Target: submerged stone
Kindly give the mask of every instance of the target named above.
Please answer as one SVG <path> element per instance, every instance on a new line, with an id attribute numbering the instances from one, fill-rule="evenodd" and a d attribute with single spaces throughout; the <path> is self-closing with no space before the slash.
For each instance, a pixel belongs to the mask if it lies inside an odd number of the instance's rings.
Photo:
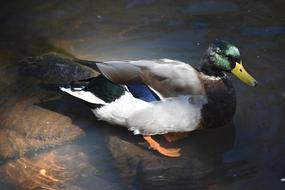
<path id="1" fill-rule="evenodd" d="M 3 189 L 20 189 L 30 190 L 39 189 L 63 189 L 82 190 L 87 189 L 101 185 L 104 190 L 115 188 L 107 180 L 100 177 L 100 171 L 93 165 L 85 151 L 81 146 L 75 145 L 64 145 L 42 154 L 31 157 L 27 157 L 25 156 L 15 160 L 13 160 L 0 166 L 0 175 L 1 179 L 0 188 Z"/>
<path id="2" fill-rule="evenodd" d="M 61 113 L 65 108 L 64 103 L 59 103 L 54 106 L 53 110 L 48 108 L 53 102 L 62 98 L 58 88 L 60 84 L 67 83 L 73 80 L 85 79 L 96 75 L 96 73 L 87 67 L 82 66 L 69 57 L 54 53 L 51 53 L 40 56 L 27 58 L 16 64 L 12 64 L 2 70 L 2 74 L 0 84 L 1 91 L 0 92 L 1 99 L 0 100 L 0 159 L 1 161 L 23 155 L 28 152 L 46 148 L 58 145 L 64 144 L 77 138 L 83 133 L 82 129 L 75 124 L 71 118 Z"/>
<path id="3" fill-rule="evenodd" d="M 141 136 L 135 136 L 123 129 L 109 130 L 106 137 L 107 145 L 113 156 L 115 165 L 119 170 L 122 177 L 129 186 L 139 186 L 143 189 L 189 189 L 189 187 L 193 187 L 193 189 L 203 189 L 208 187 L 212 183 L 220 179 L 229 174 L 220 173 L 219 168 L 223 168 L 223 153 L 227 151 L 233 146 L 234 138 L 234 128 L 230 126 L 220 128 L 194 132 L 187 137 L 186 139 L 171 143 L 166 142 L 163 138 L 158 136 L 154 137 L 165 147 L 177 147 L 181 148 L 182 157 L 176 158 L 170 158 L 159 154 L 155 151 L 148 149 L 148 146 Z M 209 177 L 215 175 L 217 172 L 217 178 Z"/>

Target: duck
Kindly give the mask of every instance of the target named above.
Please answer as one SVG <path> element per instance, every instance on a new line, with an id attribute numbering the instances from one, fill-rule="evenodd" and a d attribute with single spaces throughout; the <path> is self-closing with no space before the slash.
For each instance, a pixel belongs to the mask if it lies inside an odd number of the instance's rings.
<path id="1" fill-rule="evenodd" d="M 98 76 L 78 81 L 72 81 L 66 86 L 60 86 L 61 91 L 87 102 L 95 116 L 99 119 L 107 122 L 115 126 L 123 126 L 136 135 L 141 135 L 151 149 L 167 157 L 181 157 L 180 148 L 169 148 L 161 146 L 159 142 L 153 138 L 157 135 L 162 135 L 169 142 L 173 142 L 179 140 L 188 136 L 191 131 L 214 128 L 223 126 L 232 121 L 236 108 L 236 99 L 235 90 L 231 81 L 228 75 L 232 74 L 249 86 L 257 86 L 258 82 L 246 71 L 242 63 L 239 49 L 231 43 L 221 40 L 215 40 L 208 47 L 200 62 L 200 67 L 196 68 L 190 64 L 181 61 L 163 58 L 164 59 L 146 59 L 115 61 L 91 61 L 76 59 L 78 63 L 93 69 L 99 73 Z"/>

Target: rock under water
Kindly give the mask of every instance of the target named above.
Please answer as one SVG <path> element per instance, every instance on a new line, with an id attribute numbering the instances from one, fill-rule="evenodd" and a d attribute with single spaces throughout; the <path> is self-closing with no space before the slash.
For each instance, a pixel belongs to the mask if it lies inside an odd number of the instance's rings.
<path id="1" fill-rule="evenodd" d="M 74 124 L 71 118 L 60 113 L 60 104 L 57 106 L 58 112 L 43 108 L 41 105 L 48 101 L 60 99 L 63 96 L 59 93 L 58 86 L 60 84 L 70 82 L 70 81 L 88 78 L 96 75 L 96 73 L 90 69 L 75 62 L 72 58 L 54 53 L 50 53 L 41 56 L 26 58 L 18 63 L 9 65 L 2 73 L 2 80 L 0 82 L 1 89 L 0 93 L 1 97 L 0 104 L 0 160 L 4 160 L 22 155 L 30 151 L 42 149 L 66 143 L 79 137 L 83 132 L 81 128 Z"/>
<path id="2" fill-rule="evenodd" d="M 166 142 L 162 137 L 156 136 L 163 146 L 168 147 L 177 147 L 181 148 L 182 157 L 176 158 L 170 158 L 159 154 L 155 151 L 149 149 L 146 143 L 141 136 L 135 136 L 123 129 L 107 130 L 106 139 L 107 145 L 114 159 L 114 164 L 119 170 L 126 184 L 132 185 L 139 184 L 144 189 L 156 189 L 160 188 L 167 189 L 187 189 L 191 187 L 194 189 L 203 189 L 218 181 L 223 179 L 230 174 L 228 173 L 219 172 L 224 170 L 223 161 L 223 153 L 231 149 L 234 141 L 234 130 L 233 126 L 226 126 L 219 128 L 193 132 L 185 139 L 172 143 Z M 217 172 L 217 178 L 209 177 L 214 175 Z"/>

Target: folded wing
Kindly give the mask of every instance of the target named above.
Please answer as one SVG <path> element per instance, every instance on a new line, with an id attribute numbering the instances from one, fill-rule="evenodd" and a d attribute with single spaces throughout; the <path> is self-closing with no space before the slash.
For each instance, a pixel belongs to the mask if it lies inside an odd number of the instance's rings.
<path id="1" fill-rule="evenodd" d="M 204 95 L 205 93 L 203 85 L 200 80 L 198 72 L 191 66 L 185 63 L 178 61 L 166 59 L 162 59 L 158 60 L 147 60 L 125 61 L 112 61 L 101 63 L 96 63 L 97 67 L 102 74 L 111 81 L 118 84 L 122 84 L 126 85 L 131 84 L 145 84 L 154 90 L 158 92 L 164 97 L 168 97 L 180 95 Z"/>

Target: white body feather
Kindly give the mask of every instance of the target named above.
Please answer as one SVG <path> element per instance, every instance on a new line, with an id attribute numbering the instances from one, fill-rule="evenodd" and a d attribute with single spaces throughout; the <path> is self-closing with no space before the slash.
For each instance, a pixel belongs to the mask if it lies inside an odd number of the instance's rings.
<path id="1" fill-rule="evenodd" d="M 159 134 L 163 134 L 171 132 L 185 132 L 192 131 L 198 128 L 198 125 L 201 119 L 201 110 L 204 104 L 208 102 L 206 96 L 198 95 L 190 96 L 181 96 L 163 99 L 165 101 L 146 102 L 142 100 L 135 98 L 128 92 L 115 101 L 100 108 L 94 109 L 92 110 L 97 117 L 112 124 L 116 124 L 124 126 L 136 134 L 152 135 Z"/>

